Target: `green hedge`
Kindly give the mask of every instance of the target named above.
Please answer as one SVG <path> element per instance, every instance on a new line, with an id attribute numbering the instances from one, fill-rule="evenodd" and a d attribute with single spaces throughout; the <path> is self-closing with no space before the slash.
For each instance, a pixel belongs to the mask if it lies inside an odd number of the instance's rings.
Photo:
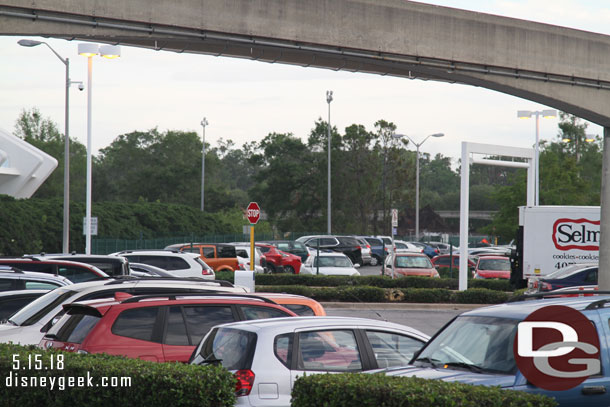
<path id="1" fill-rule="evenodd" d="M 140 406 L 153 407 L 214 407 L 233 406 L 235 402 L 235 380 L 229 372 L 218 366 L 197 366 L 178 363 L 158 363 L 101 354 L 86 355 L 7 344 L 0 344 L 0 371 L 5 372 L 0 390 L 1 404 L 7 406 L 51 406 L 55 407 L 88 406 L 136 407 Z M 122 387 L 102 387 L 101 378 L 124 377 L 131 379 L 131 385 Z M 19 387 L 7 386 L 7 381 L 10 376 L 15 384 L 27 377 L 28 382 L 34 378 L 47 381 L 47 387 L 37 386 Z M 68 387 L 68 377 L 85 377 L 92 376 L 93 387 L 87 387 L 85 379 L 85 387 Z M 35 371 L 36 354 L 40 358 L 43 368 Z M 57 369 L 59 355 L 64 358 L 62 371 Z M 44 367 L 50 367 L 51 357 L 54 361 L 55 370 L 45 370 Z M 14 369 L 15 357 L 20 361 L 19 369 Z M 54 377 L 54 389 L 49 388 Z M 32 369 L 27 365 L 31 357 Z M 60 389 L 62 379 L 64 383 L 64 390 Z"/>
<path id="2" fill-rule="evenodd" d="M 504 302 L 510 297 L 509 293 L 502 292 L 481 288 L 475 288 L 462 291 L 453 291 L 446 289 L 428 289 L 416 288 L 396 289 L 365 286 L 339 287 L 311 287 L 300 285 L 288 285 L 286 286 L 256 286 L 256 292 L 270 292 L 296 294 L 312 298 L 318 301 L 363 302 L 398 302 L 421 303 L 451 303 L 474 304 L 495 304 Z"/>
<path id="3" fill-rule="evenodd" d="M 379 406 L 392 407 L 427 407 L 431 406 L 440 407 L 552 407 L 558 404 L 549 397 L 517 391 L 503 390 L 498 387 L 488 387 L 408 377 L 393 377 L 376 374 L 320 374 L 300 377 L 296 380 L 292 393 L 291 406 L 296 407 L 345 407 L 352 406 L 375 407 Z"/>

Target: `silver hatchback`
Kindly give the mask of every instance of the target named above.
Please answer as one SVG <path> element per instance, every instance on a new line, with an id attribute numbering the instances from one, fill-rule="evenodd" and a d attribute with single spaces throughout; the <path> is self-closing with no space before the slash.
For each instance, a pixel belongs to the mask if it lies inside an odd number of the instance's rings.
<path id="1" fill-rule="evenodd" d="M 219 325 L 213 328 L 193 352 L 190 364 L 218 363 L 234 373 L 237 379 L 237 406 L 290 406 L 291 390 L 298 376 L 323 373 L 361 372 L 375 369 L 407 365 L 415 353 L 428 341 L 429 337 L 421 332 L 403 325 L 368 319 L 341 317 L 298 317 L 268 319 Z"/>

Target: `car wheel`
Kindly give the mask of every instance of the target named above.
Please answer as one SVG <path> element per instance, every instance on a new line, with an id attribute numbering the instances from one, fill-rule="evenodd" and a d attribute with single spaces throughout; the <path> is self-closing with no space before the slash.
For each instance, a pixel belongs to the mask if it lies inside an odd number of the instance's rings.
<path id="1" fill-rule="evenodd" d="M 376 256 L 372 256 L 370 262 L 370 266 L 375 266 L 379 264 L 379 258 Z"/>
<path id="2" fill-rule="evenodd" d="M 269 263 L 268 261 L 267 266 L 267 268 L 269 273 L 275 273 L 276 271 L 276 269 L 273 263 Z"/>
<path id="3" fill-rule="evenodd" d="M 285 265 L 284 268 L 284 272 L 291 274 L 295 274 L 295 271 L 293 267 L 289 265 Z"/>

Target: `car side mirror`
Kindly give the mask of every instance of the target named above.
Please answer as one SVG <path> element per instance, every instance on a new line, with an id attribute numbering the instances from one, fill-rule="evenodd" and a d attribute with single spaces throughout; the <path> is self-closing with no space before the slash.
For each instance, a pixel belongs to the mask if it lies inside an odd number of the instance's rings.
<path id="1" fill-rule="evenodd" d="M 360 268 L 360 264 L 358 263 L 356 263 L 352 266 L 354 266 L 354 268 Z"/>

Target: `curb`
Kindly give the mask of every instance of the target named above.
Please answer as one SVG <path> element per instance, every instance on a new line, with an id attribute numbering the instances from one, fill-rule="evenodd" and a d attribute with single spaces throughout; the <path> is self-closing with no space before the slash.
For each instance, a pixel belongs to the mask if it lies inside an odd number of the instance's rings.
<path id="1" fill-rule="evenodd" d="M 458 304 L 436 303 L 385 303 L 341 302 L 320 302 L 325 309 L 358 309 L 397 310 L 454 310 L 465 311 L 496 304 Z"/>

